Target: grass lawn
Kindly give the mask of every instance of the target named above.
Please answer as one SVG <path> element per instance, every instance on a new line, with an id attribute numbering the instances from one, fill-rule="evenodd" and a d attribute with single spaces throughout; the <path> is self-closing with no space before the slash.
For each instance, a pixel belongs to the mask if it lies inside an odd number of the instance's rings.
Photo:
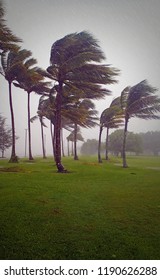
<path id="1" fill-rule="evenodd" d="M 160 259 L 160 207 L 160 157 L 132 157 L 128 158 L 129 168 L 123 169 L 120 165 L 121 159 L 112 159 L 108 162 L 104 161 L 103 164 L 98 164 L 96 158 L 82 158 L 78 162 L 70 158 L 64 158 L 63 162 L 66 168 L 72 172 L 64 174 L 57 174 L 53 160 L 50 158 L 45 160 L 37 158 L 33 163 L 21 160 L 19 164 L 10 164 L 5 160 L 0 160 L 0 259 L 56 259 L 60 260 L 85 259 Z"/>

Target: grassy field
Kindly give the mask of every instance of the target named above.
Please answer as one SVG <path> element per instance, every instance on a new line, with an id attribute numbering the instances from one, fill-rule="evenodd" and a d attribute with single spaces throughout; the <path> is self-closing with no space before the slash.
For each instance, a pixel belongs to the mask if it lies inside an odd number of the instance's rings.
<path id="1" fill-rule="evenodd" d="M 70 158 L 64 158 L 63 162 L 66 168 L 72 172 L 64 174 L 57 174 L 56 168 L 52 159 L 37 159 L 32 163 L 22 160 L 17 164 L 10 164 L 5 160 L 0 160 L 0 259 L 56 259 L 60 260 L 70 259 L 132 259 L 160 259 L 160 234 L 160 157 L 155 158 L 151 157 L 129 157 L 128 161 L 130 168 L 124 169 L 121 166 L 121 159 L 111 159 L 110 162 L 103 162 L 103 164 L 98 164 L 96 158 L 82 158 L 78 162 Z"/>

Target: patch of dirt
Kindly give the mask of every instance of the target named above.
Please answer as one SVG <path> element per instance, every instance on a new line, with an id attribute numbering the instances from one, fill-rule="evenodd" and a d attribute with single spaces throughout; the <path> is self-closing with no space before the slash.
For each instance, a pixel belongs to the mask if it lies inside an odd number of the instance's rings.
<path id="1" fill-rule="evenodd" d="M 0 172 L 10 172 L 17 173 L 18 172 L 25 173 L 25 170 L 24 169 L 20 167 L 15 166 L 13 167 L 4 167 L 0 168 Z"/>

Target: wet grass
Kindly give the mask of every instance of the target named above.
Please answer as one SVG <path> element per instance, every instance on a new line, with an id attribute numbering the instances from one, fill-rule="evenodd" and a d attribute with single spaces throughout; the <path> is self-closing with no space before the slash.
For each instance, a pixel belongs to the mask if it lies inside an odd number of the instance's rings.
<path id="1" fill-rule="evenodd" d="M 21 160 L 19 164 L 10 164 L 5 160 L 0 160 L 0 237 L 1 259 L 160 259 L 160 253 L 158 249 L 160 246 L 160 239 L 159 235 L 160 229 L 160 174 L 159 170 L 160 166 L 160 158 L 146 157 L 131 157 L 127 159 L 131 168 L 124 169 L 120 166 L 121 160 L 116 158 L 102 164 L 98 164 L 96 158 L 82 158 L 78 161 L 73 161 L 73 159 L 64 158 L 63 163 L 70 173 L 58 174 L 54 163 L 52 159 L 37 159 L 31 163 L 25 160 Z"/>

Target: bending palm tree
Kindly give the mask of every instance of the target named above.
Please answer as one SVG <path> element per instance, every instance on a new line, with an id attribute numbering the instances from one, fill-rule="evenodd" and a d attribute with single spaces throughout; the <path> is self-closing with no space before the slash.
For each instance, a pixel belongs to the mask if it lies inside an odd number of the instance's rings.
<path id="1" fill-rule="evenodd" d="M 124 135 L 123 146 L 122 157 L 123 155 L 123 167 L 125 168 L 129 166 L 127 166 L 126 157 L 126 142 L 128 123 L 130 118 L 135 117 L 136 117 L 144 119 L 160 119 L 160 116 L 156 114 L 160 111 L 160 97 L 159 99 L 157 95 L 154 95 L 156 91 L 156 89 L 150 85 L 148 83 L 146 80 L 144 80 L 132 87 L 128 87 L 123 90 L 121 94 L 121 106 L 124 113 L 125 121 Z"/>
<path id="2" fill-rule="evenodd" d="M 61 119 L 62 99 L 64 95 L 64 84 L 72 91 L 80 92 L 79 93 L 83 99 L 85 96 L 86 91 L 89 98 L 93 99 L 98 92 L 101 98 L 108 94 L 108 90 L 106 88 L 102 88 L 101 85 L 111 84 L 116 82 L 114 78 L 117 73 L 117 71 L 106 65 L 99 64 L 105 57 L 99 46 L 96 41 L 92 36 L 92 35 L 86 32 L 79 33 L 70 34 L 66 36 L 60 40 L 56 41 L 52 46 L 51 51 L 50 61 L 51 65 L 47 70 L 48 72 L 56 82 L 55 88 L 56 92 L 55 107 L 55 124 L 54 128 L 55 140 L 55 158 L 58 172 L 66 172 L 61 162 Z"/>
<path id="3" fill-rule="evenodd" d="M 120 99 L 119 97 L 115 99 L 114 99 L 111 104 L 109 108 L 105 109 L 102 113 L 100 119 L 100 130 L 99 135 L 98 154 L 98 162 L 101 163 L 102 163 L 101 154 L 101 140 L 102 132 L 104 127 L 107 128 L 106 137 L 106 160 L 108 160 L 108 147 L 109 133 L 109 129 L 113 128 L 117 128 L 121 125 L 123 124 L 122 115 L 122 111 L 119 105 L 120 103 Z"/>
<path id="4" fill-rule="evenodd" d="M 36 62 L 36 60 L 32 58 L 31 58 L 26 61 L 25 61 L 23 70 L 18 76 L 18 83 L 14 83 L 14 85 L 20 88 L 21 88 L 27 92 L 28 100 L 27 104 L 28 114 L 28 131 L 29 151 L 29 160 L 33 160 L 31 145 L 31 133 L 30 118 L 31 120 L 30 113 L 30 96 L 32 92 L 34 92 L 41 95 L 47 93 L 49 93 L 50 90 L 48 86 L 51 84 L 49 83 L 44 81 L 44 77 L 36 71 L 36 68 L 31 68 Z"/>
<path id="5" fill-rule="evenodd" d="M 18 159 L 16 155 L 15 146 L 15 128 L 14 115 L 12 99 L 12 83 L 17 80 L 19 73 L 21 73 L 23 69 L 23 62 L 30 56 L 30 52 L 29 52 L 25 50 L 16 50 L 18 51 L 3 52 L 1 55 L 1 62 L 2 68 L 1 66 L 0 72 L 5 78 L 8 82 L 9 88 L 9 102 L 11 115 L 12 133 L 12 148 L 11 157 L 9 162 L 18 162 Z"/>

